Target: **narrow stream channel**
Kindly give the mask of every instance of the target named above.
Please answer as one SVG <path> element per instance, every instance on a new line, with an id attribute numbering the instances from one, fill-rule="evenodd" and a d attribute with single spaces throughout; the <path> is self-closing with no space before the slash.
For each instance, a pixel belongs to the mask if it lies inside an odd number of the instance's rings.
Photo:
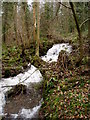
<path id="1" fill-rule="evenodd" d="M 36 118 L 38 118 L 38 113 L 41 106 L 42 100 L 43 100 L 41 94 L 42 91 L 37 90 L 34 88 L 35 84 L 39 84 L 43 79 L 43 77 L 39 70 L 35 67 L 33 65 L 29 65 L 30 68 L 26 72 L 22 74 L 23 73 L 16 75 L 18 76 L 8 78 L 6 79 L 2 78 L 0 81 L 0 116 L 4 116 L 6 120 L 8 118 L 12 120 L 14 119 L 21 118 L 22 120 L 26 120 L 27 118 L 31 119 Z M 41 56 L 42 60 L 47 61 L 45 62 L 50 62 L 57 61 L 58 57 L 60 51 L 63 50 L 67 51 L 67 53 L 70 53 L 72 50 L 72 46 L 67 43 L 63 43 L 61 44 L 57 44 L 53 45 L 53 47 L 46 52 L 48 53 L 44 56 Z M 18 85 L 16 84 L 20 83 L 27 86 L 27 94 L 25 95 L 20 95 L 9 100 L 6 100 L 5 96 L 6 92 L 10 90 L 12 87 L 9 86 Z M 10 87 L 7 87 L 8 86 Z"/>

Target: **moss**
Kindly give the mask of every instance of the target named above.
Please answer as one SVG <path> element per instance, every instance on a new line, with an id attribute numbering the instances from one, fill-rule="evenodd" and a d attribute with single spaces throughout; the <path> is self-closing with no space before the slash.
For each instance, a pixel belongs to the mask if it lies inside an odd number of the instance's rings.
<path id="1" fill-rule="evenodd" d="M 33 64 L 35 66 L 40 68 L 40 66 L 41 66 L 46 63 L 39 57 L 37 56 L 32 56 L 31 60 L 31 64 Z"/>

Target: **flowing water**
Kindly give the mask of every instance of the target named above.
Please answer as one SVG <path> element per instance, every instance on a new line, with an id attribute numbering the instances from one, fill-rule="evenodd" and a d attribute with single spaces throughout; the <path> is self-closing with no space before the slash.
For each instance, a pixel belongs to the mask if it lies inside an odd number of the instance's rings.
<path id="1" fill-rule="evenodd" d="M 67 52 L 67 53 L 71 53 L 72 49 L 72 47 L 73 46 L 69 45 L 69 43 L 64 43 L 60 44 L 54 44 L 53 47 L 48 50 L 46 55 L 41 57 L 42 59 L 43 60 L 50 63 L 53 62 L 57 62 L 58 56 L 60 51 L 63 50 Z"/>
<path id="2" fill-rule="evenodd" d="M 43 77 L 38 69 L 32 65 L 29 64 L 29 68 L 26 72 L 16 75 L 18 76 L 8 78 L 6 79 L 2 78 L 0 81 L 0 116 L 4 116 L 6 119 L 7 120 L 7 118 L 11 119 L 11 120 L 15 119 L 20 118 L 24 120 L 28 118 L 30 119 L 37 118 L 38 118 L 38 113 L 41 106 L 42 100 L 43 100 L 41 94 L 42 91 L 37 91 L 34 87 L 35 84 L 39 84 L 43 79 Z M 53 47 L 46 52 L 48 53 L 44 56 L 41 56 L 42 60 L 47 61 L 45 62 L 50 62 L 57 61 L 58 57 L 60 51 L 63 50 L 67 51 L 67 53 L 70 53 L 72 51 L 72 47 L 67 43 L 63 43 L 61 44 L 57 44 L 53 45 Z M 19 95 L 16 97 L 11 98 L 13 99 L 7 100 L 6 100 L 5 96 L 6 92 L 10 90 L 11 89 L 13 85 L 17 85 L 18 83 L 21 84 L 23 84 L 27 86 L 27 94 L 25 95 Z"/>

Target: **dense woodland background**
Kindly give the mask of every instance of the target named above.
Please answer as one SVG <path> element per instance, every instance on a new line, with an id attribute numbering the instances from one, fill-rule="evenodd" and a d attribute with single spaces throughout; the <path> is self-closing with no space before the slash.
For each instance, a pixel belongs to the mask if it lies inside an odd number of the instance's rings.
<path id="1" fill-rule="evenodd" d="M 40 40 L 44 38 L 44 39 L 48 37 L 48 38 L 58 37 L 58 38 L 62 36 L 70 36 L 74 33 L 75 35 L 76 31 L 75 22 L 73 16 L 72 9 L 71 11 L 69 3 L 65 3 L 63 4 L 69 7 L 66 7 L 56 2 L 52 2 L 40 3 L 40 5 L 37 4 L 39 3 L 32 3 L 30 6 L 28 3 L 24 2 L 19 3 L 7 2 L 3 2 L 2 11 L 3 13 L 2 18 L 2 22 L 3 42 L 4 42 L 9 45 L 20 45 L 23 41 L 23 45 L 26 46 L 30 46 L 30 42 L 34 41 L 34 35 L 33 35 L 35 31 L 34 30 L 34 25 L 35 23 L 37 28 L 38 26 L 38 20 L 39 18 L 40 20 Z M 77 2 L 73 4 L 75 5 L 74 6 L 76 13 L 79 26 L 81 25 L 83 21 L 87 20 L 89 16 L 89 3 L 85 2 Z M 88 26 L 88 22 L 81 27 L 81 31 L 86 35 L 88 34 L 89 36 Z M 38 13 L 39 11 L 37 13 L 38 5 L 41 13 Z M 39 17 L 38 19 L 38 15 L 39 14 L 40 14 Z"/>

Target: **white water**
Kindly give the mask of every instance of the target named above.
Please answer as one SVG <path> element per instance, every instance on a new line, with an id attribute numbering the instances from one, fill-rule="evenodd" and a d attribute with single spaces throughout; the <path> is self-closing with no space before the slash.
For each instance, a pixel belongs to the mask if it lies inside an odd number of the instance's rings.
<path id="1" fill-rule="evenodd" d="M 27 109 L 23 108 L 20 110 L 18 114 L 11 114 L 12 117 L 16 119 L 16 118 L 21 117 L 25 118 L 23 119 L 28 119 L 29 117 L 29 119 L 33 118 L 37 118 L 38 117 L 38 113 L 41 106 L 41 104 L 43 100 L 42 98 L 40 102 L 39 104 L 40 105 L 38 105 L 31 109 Z"/>
<path id="2" fill-rule="evenodd" d="M 13 87 L 2 87 L 5 86 L 10 86 L 15 85 L 19 83 L 21 83 L 25 85 L 27 85 L 27 88 L 30 84 L 31 83 L 37 83 L 43 80 L 43 78 L 40 72 L 37 68 L 32 65 L 31 65 L 30 69 L 26 72 L 22 74 L 22 73 L 14 77 L 6 78 L 7 79 L 2 78 L 0 81 L 0 115 L 4 115 L 3 110 L 3 108 L 6 102 L 5 99 L 5 93 Z M 33 110 L 28 109 L 24 109 L 24 107 L 21 111 L 21 116 L 22 114 L 26 116 L 24 117 L 30 117 L 28 115 L 29 113 L 32 117 L 40 107 L 40 105 L 35 107 L 37 108 L 35 109 L 34 107 Z M 16 117 L 18 115 L 14 114 L 12 115 Z"/>
<path id="3" fill-rule="evenodd" d="M 37 106 L 32 109 L 24 109 L 24 108 L 20 111 L 20 115 L 24 118 L 36 118 L 35 114 L 36 115 L 39 113 L 37 113 L 41 106 L 40 104 L 39 106 Z"/>
<path id="4" fill-rule="evenodd" d="M 53 47 L 46 52 L 48 53 L 44 56 L 41 56 L 42 60 L 43 60 L 50 63 L 53 62 L 57 62 L 58 56 L 59 56 L 59 52 L 62 50 L 64 50 L 68 53 L 71 53 L 72 49 L 72 46 L 68 44 L 70 43 L 63 43 L 61 44 L 57 44 L 53 45 Z"/>

